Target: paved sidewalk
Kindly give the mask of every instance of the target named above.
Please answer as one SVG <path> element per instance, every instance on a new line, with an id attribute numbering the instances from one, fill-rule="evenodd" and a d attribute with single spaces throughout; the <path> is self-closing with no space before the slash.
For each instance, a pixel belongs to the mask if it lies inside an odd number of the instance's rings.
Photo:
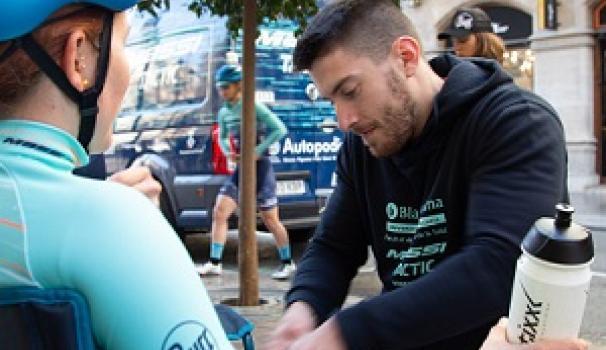
<path id="1" fill-rule="evenodd" d="M 253 307 L 233 307 L 255 325 L 254 336 L 257 349 L 268 340 L 269 336 L 276 327 L 284 309 L 283 297 L 290 286 L 291 280 L 277 281 L 270 278 L 271 274 L 279 265 L 276 251 L 272 235 L 265 232 L 258 232 L 259 280 L 260 298 L 268 303 Z M 224 253 L 223 275 L 219 276 L 209 276 L 201 278 L 205 285 L 213 302 L 220 303 L 228 299 L 233 299 L 239 297 L 239 279 L 237 263 L 237 230 L 229 230 Z M 352 304 L 360 301 L 365 297 L 378 294 L 381 288 L 381 284 L 375 272 L 373 259 L 370 259 L 353 281 L 346 304 Z M 208 248 L 210 237 L 206 234 L 199 234 L 188 237 L 186 245 L 196 263 L 205 262 L 208 258 Z M 305 241 L 293 242 L 292 248 L 294 260 L 298 261 L 305 247 Z"/>
<path id="2" fill-rule="evenodd" d="M 284 307 L 283 298 L 284 294 L 290 285 L 290 281 L 274 281 L 270 276 L 274 266 L 262 266 L 259 274 L 260 296 L 266 303 L 262 305 L 253 307 L 233 307 L 240 313 L 248 319 L 255 325 L 254 336 L 256 348 L 259 349 L 269 338 L 270 334 L 274 331 L 283 312 Z M 217 276 L 201 277 L 213 302 L 217 303 L 238 297 L 238 289 L 239 279 L 236 265 L 224 266 L 223 275 Z M 369 269 L 359 274 L 354 281 L 346 304 L 353 304 L 361 301 L 364 297 L 378 293 L 380 285 L 373 270 Z M 238 349 L 242 349 L 241 344 L 236 344 Z"/>
<path id="3" fill-rule="evenodd" d="M 260 298 L 268 303 L 253 307 L 233 307 L 240 313 L 248 319 L 255 325 L 255 329 L 253 333 L 256 347 L 265 342 L 271 332 L 275 327 L 282 314 L 284 306 L 282 300 L 284 294 L 290 283 L 289 281 L 281 282 L 272 280 L 269 275 L 272 270 L 262 269 L 259 276 L 260 282 Z M 228 299 L 233 299 L 238 298 L 239 292 L 239 277 L 237 271 L 237 267 L 235 266 L 224 266 L 223 274 L 220 276 L 213 276 L 203 277 L 202 279 L 214 303 L 221 303 Z"/>
<path id="4" fill-rule="evenodd" d="M 268 302 L 263 305 L 252 307 L 233 307 L 240 313 L 252 322 L 255 326 L 253 333 L 257 350 L 266 341 L 281 317 L 284 308 L 283 297 L 290 285 L 290 280 L 284 281 L 278 281 L 271 279 L 270 275 L 279 265 L 277 254 L 272 235 L 265 232 L 259 232 L 257 236 L 258 241 L 259 271 L 260 298 Z M 201 278 L 205 285 L 214 303 L 220 303 L 228 299 L 234 299 L 239 297 L 239 279 L 237 263 L 237 249 L 238 243 L 237 230 L 229 230 L 224 253 L 223 275 L 219 276 L 209 276 Z M 204 263 L 208 258 L 208 249 L 210 238 L 208 234 L 197 234 L 187 238 L 187 247 L 196 263 Z M 298 259 L 305 244 L 293 245 L 293 255 Z M 241 344 L 234 343 L 238 349 L 242 349 Z"/>

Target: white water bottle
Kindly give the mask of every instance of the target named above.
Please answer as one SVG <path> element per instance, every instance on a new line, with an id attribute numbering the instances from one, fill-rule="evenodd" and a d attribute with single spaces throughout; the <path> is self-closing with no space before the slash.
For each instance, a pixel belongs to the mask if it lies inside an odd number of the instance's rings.
<path id="1" fill-rule="evenodd" d="M 558 339 L 578 337 L 588 293 L 591 274 L 589 267 L 594 255 L 593 241 L 589 230 L 572 222 L 571 217 L 574 210 L 570 205 L 558 204 L 556 218 L 540 218 L 528 232 L 521 245 L 522 254 L 518 261 L 512 294 L 507 332 L 507 338 L 510 343 L 530 343 L 543 339 Z"/>

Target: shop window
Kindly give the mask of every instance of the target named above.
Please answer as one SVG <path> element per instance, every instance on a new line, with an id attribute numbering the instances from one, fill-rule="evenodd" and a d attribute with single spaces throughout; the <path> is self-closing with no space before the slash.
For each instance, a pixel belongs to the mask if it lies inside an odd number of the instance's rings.
<path id="1" fill-rule="evenodd" d="M 535 58 L 532 51 L 527 48 L 508 48 L 504 54 L 503 67 L 508 73 L 512 75 L 517 85 L 529 90 L 533 90 L 533 70 Z"/>

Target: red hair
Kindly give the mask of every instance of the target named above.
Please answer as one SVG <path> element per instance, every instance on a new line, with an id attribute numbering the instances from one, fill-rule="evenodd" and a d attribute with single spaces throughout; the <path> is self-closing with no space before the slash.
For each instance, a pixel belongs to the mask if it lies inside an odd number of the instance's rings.
<path id="1" fill-rule="evenodd" d="M 55 13 L 51 18 L 66 17 L 55 22 L 43 26 L 32 33 L 34 38 L 56 63 L 60 66 L 67 39 L 74 30 L 79 29 L 84 31 L 88 39 L 97 48 L 103 25 L 103 16 L 107 10 L 93 6 L 84 8 L 80 5 L 72 5 L 63 8 Z M 10 56 L 0 63 L 0 109 L 11 106 L 24 96 L 27 91 L 39 81 L 41 71 L 23 50 L 19 49 Z M 10 42 L 2 42 L 0 46 L 0 54 L 10 47 Z"/>

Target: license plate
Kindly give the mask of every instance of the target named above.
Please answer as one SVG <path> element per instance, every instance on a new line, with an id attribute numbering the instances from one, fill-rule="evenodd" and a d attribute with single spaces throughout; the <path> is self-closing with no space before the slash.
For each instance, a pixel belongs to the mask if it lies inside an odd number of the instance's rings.
<path id="1" fill-rule="evenodd" d="M 299 195 L 305 193 L 305 184 L 303 180 L 290 180 L 286 181 L 277 181 L 277 196 Z"/>

